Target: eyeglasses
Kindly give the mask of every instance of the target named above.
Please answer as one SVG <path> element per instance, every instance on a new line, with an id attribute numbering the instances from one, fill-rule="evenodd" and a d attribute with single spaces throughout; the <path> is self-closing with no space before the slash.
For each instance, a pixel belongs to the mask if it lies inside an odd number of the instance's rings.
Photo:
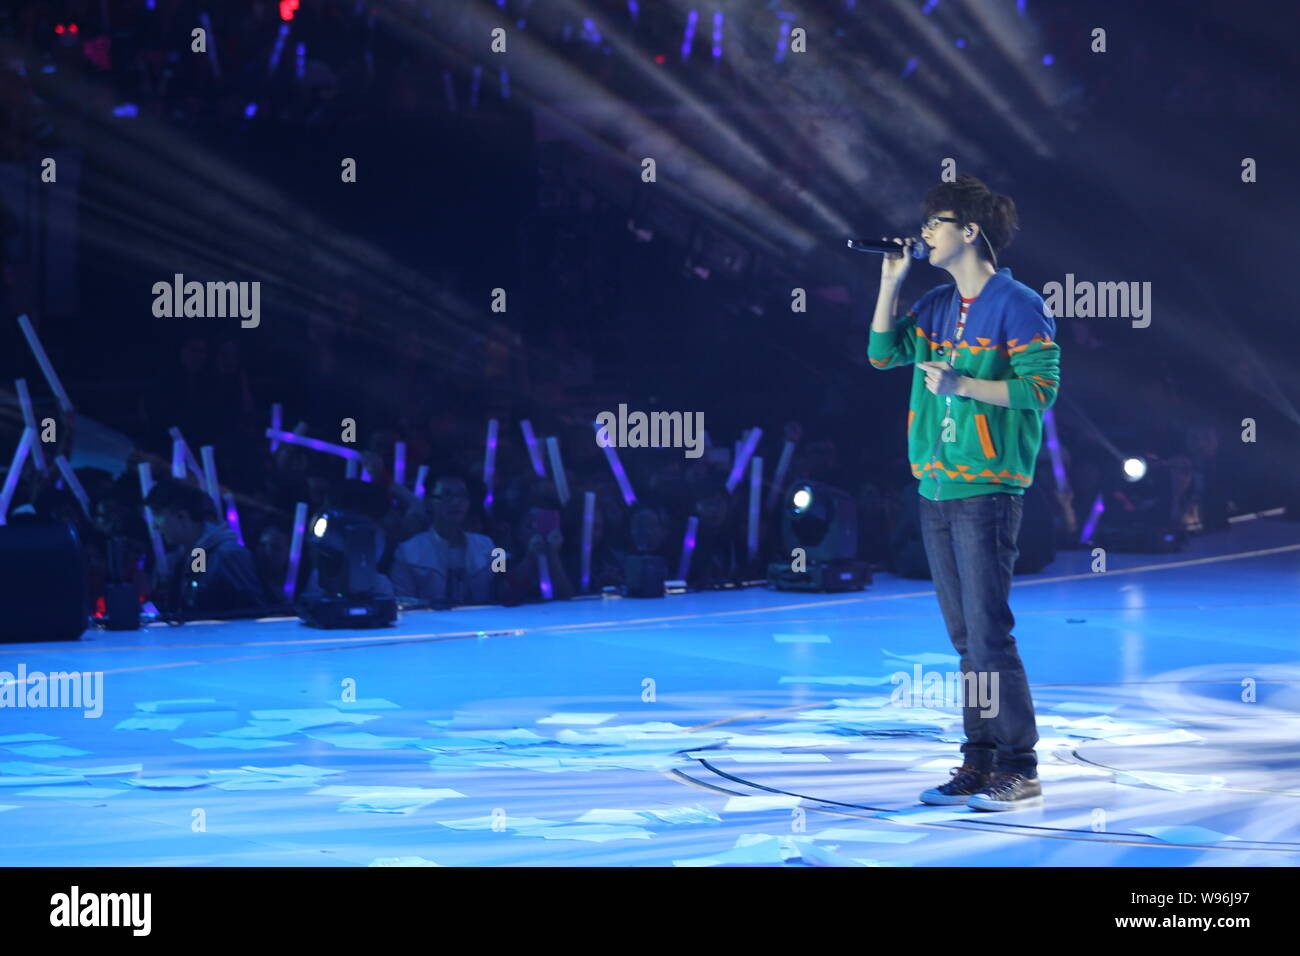
<path id="1" fill-rule="evenodd" d="M 941 222 L 950 222 L 957 223 L 961 221 L 955 217 L 933 216 L 921 223 L 920 230 L 923 232 L 932 230 L 938 227 Z"/>

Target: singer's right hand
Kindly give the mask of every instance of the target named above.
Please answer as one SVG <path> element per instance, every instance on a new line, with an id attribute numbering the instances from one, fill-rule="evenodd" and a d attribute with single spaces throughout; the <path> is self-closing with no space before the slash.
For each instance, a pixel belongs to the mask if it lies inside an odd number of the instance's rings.
<path id="1" fill-rule="evenodd" d="M 889 254 L 882 257 L 881 270 L 881 282 L 901 283 L 907 274 L 912 262 L 910 249 L 915 240 L 910 238 L 906 240 L 896 237 L 892 241 L 900 245 L 900 252 L 896 254 Z M 886 238 L 882 236 L 882 241 Z"/>

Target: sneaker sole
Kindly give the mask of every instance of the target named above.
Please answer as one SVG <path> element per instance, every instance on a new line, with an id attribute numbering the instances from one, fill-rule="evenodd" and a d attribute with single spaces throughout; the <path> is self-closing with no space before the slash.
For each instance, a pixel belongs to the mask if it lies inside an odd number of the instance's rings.
<path id="1" fill-rule="evenodd" d="M 966 805 L 973 795 L 945 795 L 927 791 L 921 794 L 920 798 L 920 802 L 927 805 L 943 806 L 954 805 Z"/>
<path id="2" fill-rule="evenodd" d="M 1027 798 L 1015 801 L 998 801 L 982 799 L 977 795 L 969 798 L 967 804 L 970 808 L 985 811 L 1007 811 L 1039 807 L 1043 805 L 1043 796 L 1039 796 Z"/>

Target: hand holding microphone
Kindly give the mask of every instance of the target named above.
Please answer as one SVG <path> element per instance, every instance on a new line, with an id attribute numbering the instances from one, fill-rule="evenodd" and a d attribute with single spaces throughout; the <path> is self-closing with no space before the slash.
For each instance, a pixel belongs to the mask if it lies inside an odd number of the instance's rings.
<path id="1" fill-rule="evenodd" d="M 902 251 L 895 253 L 887 253 L 883 255 L 881 266 L 881 282 L 888 282 L 901 283 L 905 278 L 910 268 L 912 260 L 911 250 L 915 240 L 910 238 L 902 239 L 895 237 L 892 242 L 900 246 L 907 254 Z"/>
<path id="2" fill-rule="evenodd" d="M 879 241 L 860 241 L 848 240 L 848 247 L 856 252 L 882 254 L 881 283 L 876 307 L 872 320 L 871 328 L 873 332 L 889 332 L 893 328 L 899 292 L 912 260 L 927 257 L 930 247 L 922 240 L 913 238 L 888 240 L 882 237 Z"/>
<path id="3" fill-rule="evenodd" d="M 912 238 L 903 239 L 896 237 L 891 241 L 882 236 L 881 241 L 861 241 L 847 240 L 848 247 L 858 252 L 883 254 L 881 276 L 882 282 L 901 283 L 910 268 L 911 260 L 925 258 L 929 252 L 929 247 L 923 240 Z"/>

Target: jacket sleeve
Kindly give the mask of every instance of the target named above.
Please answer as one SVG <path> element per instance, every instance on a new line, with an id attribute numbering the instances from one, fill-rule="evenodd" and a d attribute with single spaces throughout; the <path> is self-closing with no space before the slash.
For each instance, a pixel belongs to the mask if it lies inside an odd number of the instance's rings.
<path id="1" fill-rule="evenodd" d="M 1013 409 L 1042 411 L 1054 405 L 1059 387 L 1059 363 L 1060 349 L 1055 340 L 1055 323 L 1049 309 L 1041 299 L 1026 297 L 1012 304 L 1007 323 L 1007 343 L 1013 375 L 1008 380 L 1009 407 Z"/>
<path id="2" fill-rule="evenodd" d="M 411 549 L 407 542 L 397 547 L 393 561 L 390 568 L 388 577 L 396 595 L 402 597 L 416 599 L 423 599 L 427 596 L 421 593 L 420 584 L 411 561 Z"/>
<path id="3" fill-rule="evenodd" d="M 868 357 L 872 366 L 882 370 L 916 362 L 917 342 L 917 303 L 889 332 L 870 331 L 868 347 Z"/>

